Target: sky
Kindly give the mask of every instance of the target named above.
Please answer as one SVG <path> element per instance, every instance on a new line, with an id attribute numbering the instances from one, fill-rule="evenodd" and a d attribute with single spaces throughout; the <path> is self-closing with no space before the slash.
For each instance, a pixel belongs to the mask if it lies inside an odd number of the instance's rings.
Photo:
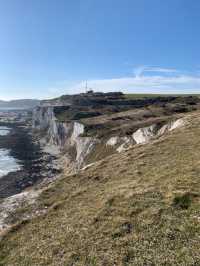
<path id="1" fill-rule="evenodd" d="M 88 87 L 96 91 L 121 91 L 129 93 L 200 93 L 200 4 L 200 0 L 100 0 L 0 0 L 0 99 L 37 98 L 50 98 L 65 94 L 84 92 L 86 80 L 88 81 Z"/>

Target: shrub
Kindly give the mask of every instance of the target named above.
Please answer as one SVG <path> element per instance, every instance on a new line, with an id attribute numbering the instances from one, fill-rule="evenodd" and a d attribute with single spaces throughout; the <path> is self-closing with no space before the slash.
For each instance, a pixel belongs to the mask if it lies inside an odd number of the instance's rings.
<path id="1" fill-rule="evenodd" d="M 178 196 L 175 197 L 173 201 L 173 206 L 177 208 L 186 209 L 188 209 L 190 206 L 192 202 L 192 195 L 190 193 L 186 193 L 186 194 Z"/>

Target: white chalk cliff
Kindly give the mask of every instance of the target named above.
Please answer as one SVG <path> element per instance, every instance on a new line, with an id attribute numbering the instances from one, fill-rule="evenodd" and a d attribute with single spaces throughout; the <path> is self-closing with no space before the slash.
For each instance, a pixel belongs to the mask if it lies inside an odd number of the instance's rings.
<path id="1" fill-rule="evenodd" d="M 97 143 L 114 148 L 117 152 L 121 152 L 137 144 L 144 144 L 161 136 L 167 132 L 171 131 L 184 125 L 184 120 L 180 119 L 173 121 L 167 122 L 169 123 L 163 125 L 153 124 L 149 126 L 138 129 L 129 136 L 113 136 L 106 141 L 101 139 L 102 140 L 92 137 L 84 136 L 85 130 L 85 126 L 81 123 L 77 121 L 63 122 L 58 121 L 54 113 L 54 108 L 51 106 L 41 106 L 34 109 L 33 115 L 33 128 L 38 130 L 43 133 L 43 138 L 41 142 L 46 145 L 46 150 L 50 150 L 54 147 L 59 150 L 59 151 L 68 162 L 72 165 L 74 169 L 78 170 L 82 168 L 86 165 L 85 160 L 88 155 L 94 150 Z"/>

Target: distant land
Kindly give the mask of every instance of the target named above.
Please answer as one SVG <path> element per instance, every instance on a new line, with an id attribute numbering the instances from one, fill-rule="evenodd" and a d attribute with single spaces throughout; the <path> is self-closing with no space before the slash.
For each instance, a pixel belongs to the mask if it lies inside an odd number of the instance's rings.
<path id="1" fill-rule="evenodd" d="M 195 94 L 193 93 L 189 94 L 185 93 L 181 94 L 173 94 L 175 93 L 168 94 L 161 94 L 157 93 L 159 94 L 151 93 L 127 93 L 129 94 L 125 94 L 127 98 L 132 99 L 147 98 L 152 97 L 150 98 L 157 97 L 167 97 L 171 96 L 178 97 L 186 97 L 193 96 L 200 97 L 200 94 Z"/>
<path id="2" fill-rule="evenodd" d="M 31 109 L 40 104 L 40 100 L 36 99 L 19 99 L 17 100 L 9 100 L 11 101 L 0 100 L 0 109 Z M 167 97 L 171 96 L 178 97 L 184 96 L 182 97 L 193 96 L 200 97 L 200 94 L 154 94 L 148 93 L 150 94 L 144 94 L 135 93 L 131 94 L 124 94 L 126 99 L 138 99 L 147 98 L 152 97 L 150 98 L 159 97 Z M 45 103 L 49 102 L 50 103 L 55 101 L 56 100 L 60 101 L 61 100 L 66 98 L 66 95 L 64 95 L 56 99 L 54 99 L 43 101 L 41 101 Z M 71 98 L 71 96 L 67 94 L 67 98 Z"/>
<path id="3" fill-rule="evenodd" d="M 19 109 L 28 109 L 33 108 L 39 104 L 40 102 L 39 100 L 35 99 L 18 99 L 20 100 L 16 100 L 6 101 L 0 100 L 0 108 L 3 109 L 16 109 L 14 108 Z"/>

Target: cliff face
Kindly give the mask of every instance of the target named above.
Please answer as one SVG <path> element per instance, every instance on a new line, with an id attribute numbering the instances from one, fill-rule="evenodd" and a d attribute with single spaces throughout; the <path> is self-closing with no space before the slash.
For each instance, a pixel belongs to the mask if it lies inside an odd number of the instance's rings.
<path id="1" fill-rule="evenodd" d="M 73 169 L 78 170 L 86 165 L 102 159 L 111 154 L 124 151 L 134 145 L 139 144 L 145 144 L 182 125 L 184 123 L 180 119 L 184 113 L 200 109 L 200 99 L 196 97 L 161 97 L 138 99 L 132 99 L 120 93 L 96 93 L 90 92 L 90 93 L 75 95 L 68 95 L 49 101 L 42 101 L 40 105 L 33 110 L 33 128 L 38 130 L 43 143 L 49 148 L 53 147 L 58 150 L 64 160 L 65 168 L 69 166 Z"/>
<path id="2" fill-rule="evenodd" d="M 96 138 L 88 137 L 81 137 L 84 133 L 85 129 L 84 125 L 80 123 L 75 121 L 63 122 L 58 121 L 55 115 L 54 111 L 54 107 L 37 107 L 33 113 L 33 128 L 39 131 L 43 136 L 43 143 L 49 146 L 56 146 L 60 150 L 61 154 L 64 154 L 74 165 L 74 169 L 80 169 L 80 167 L 84 165 L 84 159 L 90 152 L 97 141 Z"/>
<path id="3" fill-rule="evenodd" d="M 66 122 L 61 122 L 56 116 L 55 111 L 55 107 L 51 106 L 40 106 L 35 109 L 33 113 L 33 128 L 39 131 L 43 138 L 43 143 L 49 147 L 56 147 L 59 151 L 61 156 L 65 161 L 65 169 L 69 166 L 71 170 L 79 170 L 86 165 L 101 159 L 110 154 L 123 151 L 137 144 L 145 144 L 152 140 L 153 140 L 174 129 L 183 125 L 184 121 L 181 119 L 171 118 L 170 122 L 167 118 L 161 122 L 157 119 L 150 120 L 146 126 L 141 126 L 146 124 L 146 119 L 144 123 L 140 123 L 132 128 L 129 135 L 125 134 L 120 136 L 120 132 L 115 132 L 114 135 L 109 135 L 109 131 L 105 131 L 103 136 L 93 135 L 88 134 L 87 124 L 83 123 L 87 120 L 69 120 Z M 106 122 L 105 125 L 110 127 L 114 126 Z M 95 124 L 92 126 L 98 128 L 99 124 Z M 124 113 L 119 115 L 124 116 Z M 105 116 L 103 116 L 104 120 Z"/>

